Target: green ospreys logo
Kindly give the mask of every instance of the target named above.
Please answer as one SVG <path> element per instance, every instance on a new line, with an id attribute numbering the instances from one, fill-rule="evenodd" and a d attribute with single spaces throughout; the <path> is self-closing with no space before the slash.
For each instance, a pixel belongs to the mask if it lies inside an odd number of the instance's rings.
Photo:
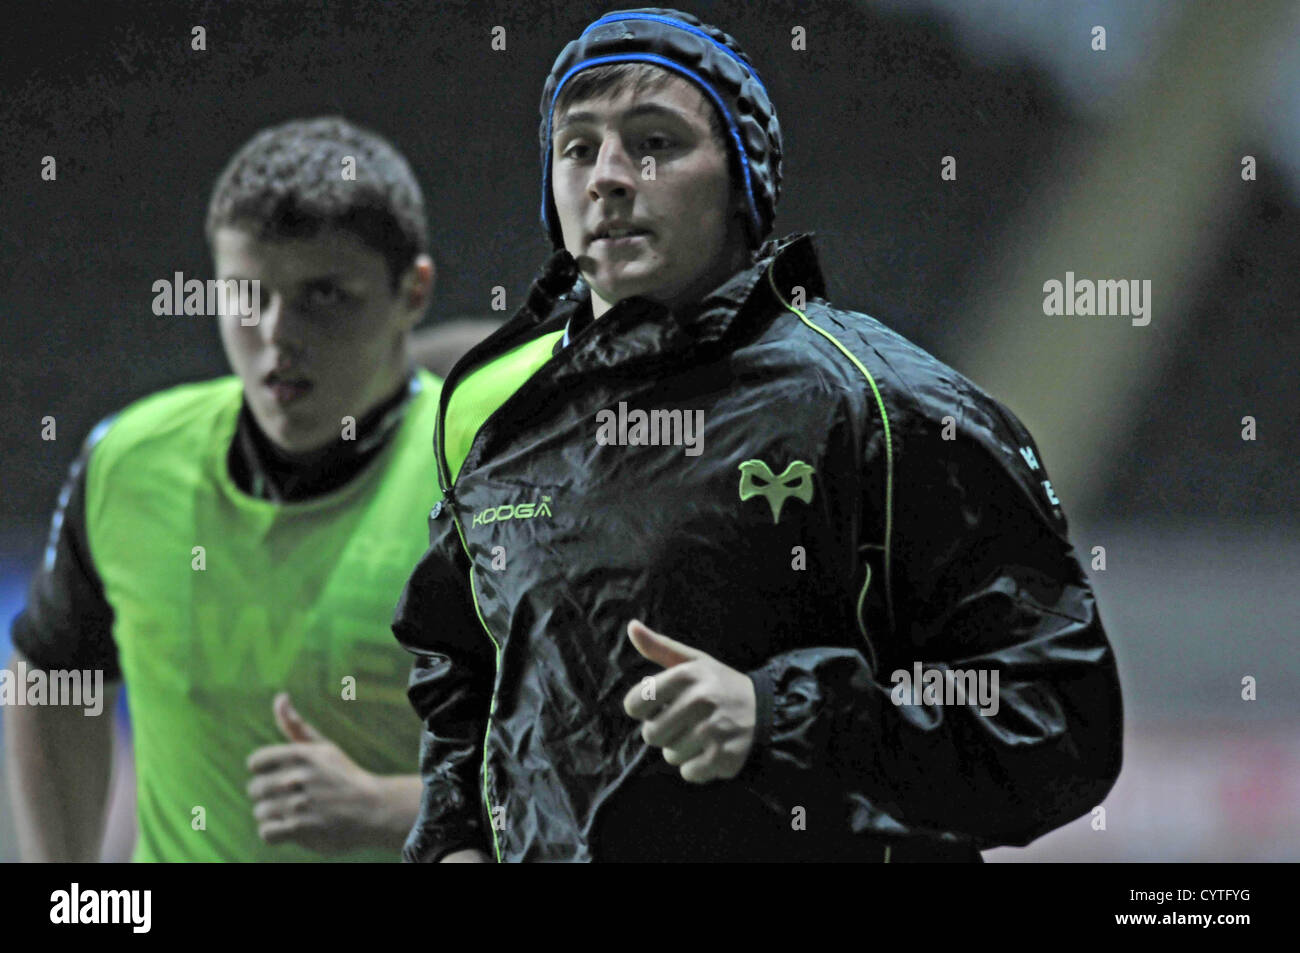
<path id="1" fill-rule="evenodd" d="M 761 460 L 754 459 L 742 462 L 738 467 L 741 473 L 739 496 L 742 502 L 754 496 L 763 496 L 771 507 L 774 523 L 778 523 L 781 510 L 786 499 L 793 497 L 810 504 L 813 497 L 812 477 L 816 470 L 810 465 L 798 460 L 791 462 L 779 476 L 775 475 L 769 465 Z"/>

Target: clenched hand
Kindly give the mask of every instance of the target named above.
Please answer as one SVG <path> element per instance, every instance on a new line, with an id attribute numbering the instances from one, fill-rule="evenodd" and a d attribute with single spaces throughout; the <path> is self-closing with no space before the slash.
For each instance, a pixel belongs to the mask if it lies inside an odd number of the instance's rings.
<path id="1" fill-rule="evenodd" d="M 628 624 L 628 638 L 642 656 L 664 667 L 664 671 L 632 688 L 624 698 L 625 712 L 643 722 L 641 735 L 647 744 L 661 749 L 667 763 L 679 767 L 683 779 L 698 783 L 734 777 L 740 772 L 752 747 L 756 718 L 755 688 L 749 676 L 728 666 L 699 650 L 653 631 L 636 619 Z"/>
<path id="2" fill-rule="evenodd" d="M 299 716 L 286 694 L 279 694 L 273 704 L 274 719 L 289 743 L 260 748 L 251 754 L 246 764 L 254 776 L 247 787 L 261 839 L 269 844 L 291 842 L 321 853 L 337 853 L 360 847 L 377 846 L 383 839 L 378 820 L 386 815 L 381 778 L 362 769 L 337 746 Z"/>

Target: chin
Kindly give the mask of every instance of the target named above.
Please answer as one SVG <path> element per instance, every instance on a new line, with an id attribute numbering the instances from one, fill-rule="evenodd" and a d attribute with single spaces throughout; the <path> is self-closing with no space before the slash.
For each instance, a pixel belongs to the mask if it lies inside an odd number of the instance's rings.
<path id="1" fill-rule="evenodd" d="M 281 428 L 289 447 L 297 452 L 306 452 L 322 448 L 342 435 L 339 427 L 328 425 L 322 427 L 320 419 L 311 421 L 288 422 Z"/>
<path id="2" fill-rule="evenodd" d="M 297 454 L 310 452 L 324 446 L 332 440 L 335 434 L 333 430 L 323 433 L 295 422 L 279 411 L 275 411 L 268 415 L 255 415 L 258 424 L 267 438 L 279 448 L 285 452 Z"/>
<path id="3" fill-rule="evenodd" d="M 294 454 L 300 454 L 309 452 L 319 446 L 320 442 L 301 434 L 282 431 L 278 433 L 268 434 L 271 439 L 281 450 Z"/>
<path id="4" fill-rule="evenodd" d="M 643 296 L 652 297 L 663 284 L 662 277 L 657 274 L 658 268 L 628 269 L 621 272 L 617 278 L 593 285 L 607 289 L 606 300 L 616 302 L 634 296 Z"/>

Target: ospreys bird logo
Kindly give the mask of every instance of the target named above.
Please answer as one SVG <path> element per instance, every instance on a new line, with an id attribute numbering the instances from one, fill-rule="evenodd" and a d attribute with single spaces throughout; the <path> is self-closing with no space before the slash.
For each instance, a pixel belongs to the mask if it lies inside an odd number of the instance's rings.
<path id="1" fill-rule="evenodd" d="M 739 464 L 740 476 L 739 497 L 742 502 L 754 496 L 763 496 L 772 509 L 774 524 L 779 522 L 779 518 L 784 502 L 792 496 L 806 503 L 811 503 L 813 496 L 812 476 L 816 472 L 811 465 L 798 460 L 791 462 L 779 476 L 775 475 L 769 465 L 762 460 L 752 459 Z"/>

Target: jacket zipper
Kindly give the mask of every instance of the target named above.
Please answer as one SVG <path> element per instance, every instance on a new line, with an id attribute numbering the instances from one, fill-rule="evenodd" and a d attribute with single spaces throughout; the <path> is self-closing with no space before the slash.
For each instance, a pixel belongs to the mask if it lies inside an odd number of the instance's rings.
<path id="1" fill-rule="evenodd" d="M 491 721 L 496 709 L 496 684 L 500 668 L 501 648 L 483 617 L 477 598 L 472 559 L 459 521 L 455 513 L 453 488 L 449 487 L 444 490 L 444 500 L 439 500 L 431 513 L 431 518 L 436 519 L 449 509 L 453 523 L 464 551 L 470 562 L 469 584 L 476 615 L 494 647 L 494 676 L 488 716 L 486 722 L 483 746 L 482 781 L 482 798 L 487 811 L 487 818 L 491 831 L 496 862 L 501 863 L 501 853 L 489 791 L 488 768 L 488 741 L 491 729 Z M 444 507 L 444 501 L 453 505 Z"/>
<path id="2" fill-rule="evenodd" d="M 481 771 L 481 793 L 491 834 L 495 861 L 501 864 L 501 851 L 489 791 L 488 766 L 488 746 L 492 718 L 496 708 L 496 687 L 500 670 L 501 648 L 483 616 L 478 603 L 474 577 L 474 565 L 460 521 L 456 514 L 454 483 L 451 479 L 445 454 L 444 425 L 447 406 L 453 382 L 463 374 L 454 373 L 465 360 L 463 359 L 444 382 L 440 395 L 439 409 L 435 433 L 435 458 L 440 476 L 442 496 L 431 512 L 431 518 L 436 519 L 448 510 L 470 567 L 469 585 L 476 615 L 494 648 L 494 671 L 493 684 L 483 743 L 483 761 Z"/>
<path id="3" fill-rule="evenodd" d="M 465 354 L 444 381 L 439 397 L 439 407 L 434 439 L 434 451 L 443 499 L 438 501 L 430 512 L 430 519 L 436 519 L 449 509 L 457 534 L 470 566 L 469 584 L 476 615 L 494 648 L 494 662 L 495 668 L 489 712 L 484 735 L 482 773 L 482 796 L 492 834 L 493 847 L 496 861 L 501 863 L 501 849 L 496 829 L 488 787 L 488 741 L 490 737 L 492 717 L 496 709 L 496 693 L 501 661 L 501 647 L 483 616 L 477 600 L 473 559 L 461 523 L 456 514 L 455 480 L 451 478 L 445 452 L 444 426 L 449 397 L 466 368 L 478 368 L 482 363 L 473 359 L 479 352 L 487 350 L 500 333 L 500 329 Z M 483 423 L 484 427 L 504 407 L 504 403 Z M 546 363 L 550 363 L 557 358 L 552 357 Z"/>

